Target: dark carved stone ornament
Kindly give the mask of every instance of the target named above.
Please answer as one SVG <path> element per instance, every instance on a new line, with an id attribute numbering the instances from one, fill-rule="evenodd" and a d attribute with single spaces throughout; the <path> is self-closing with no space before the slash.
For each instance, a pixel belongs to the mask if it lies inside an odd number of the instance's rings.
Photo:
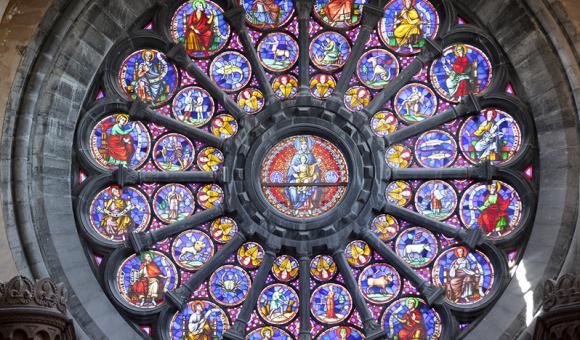
<path id="1" fill-rule="evenodd" d="M 544 285 L 543 302 L 543 312 L 538 318 L 534 336 L 534 339 L 539 340 L 549 339 L 553 340 L 576 339 L 580 339 L 580 276 L 568 273 L 566 273 L 556 280 L 547 280 Z"/>
<path id="2" fill-rule="evenodd" d="M 6 283 L 0 283 L 0 339 L 76 339 L 73 324 L 66 314 L 67 292 L 63 285 L 57 284 L 49 278 L 40 279 L 34 282 L 24 276 L 17 276 Z"/>

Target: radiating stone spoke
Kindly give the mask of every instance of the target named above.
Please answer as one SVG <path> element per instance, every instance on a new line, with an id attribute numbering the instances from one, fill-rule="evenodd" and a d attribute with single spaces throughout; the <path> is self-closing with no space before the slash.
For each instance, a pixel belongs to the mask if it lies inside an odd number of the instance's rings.
<path id="1" fill-rule="evenodd" d="M 189 301 L 192 294 L 204 281 L 208 279 L 210 275 L 230 257 L 246 240 L 245 235 L 238 233 L 233 236 L 233 238 L 224 246 L 186 281 L 178 288 L 165 294 L 165 300 L 171 305 L 181 310 L 183 310 Z"/>
<path id="2" fill-rule="evenodd" d="M 364 5 L 362 13 L 362 21 L 361 28 L 358 34 L 356 42 L 354 43 L 347 62 L 343 68 L 343 70 L 332 96 L 327 101 L 327 106 L 336 108 L 342 104 L 346 90 L 355 71 L 358 63 L 364 51 L 367 42 L 372 32 L 376 27 L 379 21 L 384 16 L 384 0 L 370 0 Z"/>
<path id="3" fill-rule="evenodd" d="M 174 44 L 172 48 L 168 51 L 167 56 L 172 62 L 188 72 L 191 76 L 197 80 L 199 86 L 206 90 L 215 100 L 225 108 L 228 113 L 238 120 L 244 117 L 244 112 L 234 100 L 214 82 L 210 78 L 207 74 L 200 69 L 191 59 L 188 55 L 183 45 L 179 44 Z"/>
<path id="4" fill-rule="evenodd" d="M 360 236 L 372 248 L 389 264 L 395 268 L 399 273 L 413 284 L 423 296 L 430 306 L 440 304 L 443 302 L 444 294 L 444 289 L 433 286 L 411 268 L 402 260 L 379 238 L 369 230 L 365 228 Z"/>
<path id="5" fill-rule="evenodd" d="M 122 187 L 129 185 L 136 185 L 144 183 L 224 183 L 223 172 L 192 171 L 175 171 L 171 172 L 153 171 L 141 171 L 129 169 L 123 166 L 111 173 L 113 181 L 114 182 Z"/>
<path id="6" fill-rule="evenodd" d="M 333 257 L 339 270 L 343 277 L 346 288 L 352 296 L 355 308 L 358 310 L 362 322 L 363 322 L 366 339 L 385 339 L 386 334 L 376 322 L 365 301 L 361 291 L 360 290 L 357 282 L 347 261 L 343 250 L 341 249 L 334 252 Z"/>
<path id="7" fill-rule="evenodd" d="M 204 130 L 193 127 L 168 116 L 162 114 L 150 108 L 144 103 L 136 101 L 131 104 L 129 112 L 130 117 L 135 120 L 145 120 L 167 128 L 171 130 L 182 134 L 191 139 L 197 140 L 213 147 L 222 148 L 224 141 L 218 137 Z"/>
<path id="8" fill-rule="evenodd" d="M 310 0 L 296 0 L 295 5 L 298 18 L 299 28 L 298 42 L 299 48 L 299 88 L 298 101 L 302 97 L 309 97 L 310 95 L 309 87 L 310 79 L 310 70 L 309 72 L 310 60 L 309 47 L 310 41 L 309 22 L 313 6 L 313 2 Z"/>
<path id="9" fill-rule="evenodd" d="M 169 237 L 174 236 L 193 227 L 209 222 L 223 215 L 225 211 L 224 205 L 219 205 L 219 206 L 208 209 L 185 218 L 182 220 L 155 230 L 146 232 L 136 232 L 134 231 L 129 234 L 130 245 L 137 254 L 149 248 L 154 244 Z"/>
<path id="10" fill-rule="evenodd" d="M 395 168 L 391 169 L 387 169 L 388 173 L 387 178 L 390 180 L 424 180 L 439 179 L 443 180 L 458 179 L 470 179 L 482 181 L 488 181 L 492 180 L 497 172 L 497 166 L 492 165 L 490 161 L 484 161 L 472 167 L 442 168 L 409 168 L 401 169 Z"/>
<path id="11" fill-rule="evenodd" d="M 311 339 L 310 308 L 310 297 L 311 299 L 310 284 L 311 277 L 310 272 L 310 263 L 311 259 L 308 255 L 304 254 L 299 256 L 299 272 L 300 286 L 299 297 L 300 305 L 299 309 L 300 325 L 300 331 L 299 340 L 307 340 Z"/>
<path id="12" fill-rule="evenodd" d="M 392 145 L 442 125 L 458 118 L 477 114 L 481 112 L 481 102 L 482 98 L 471 94 L 469 96 L 463 97 L 461 103 L 443 112 L 419 122 L 403 128 L 385 137 L 387 145 Z"/>
<path id="13" fill-rule="evenodd" d="M 364 110 L 363 110 L 367 115 L 372 116 L 382 108 L 386 102 L 392 98 L 414 75 L 421 71 L 422 68 L 442 53 L 442 48 L 438 42 L 430 40 L 426 40 L 427 44 L 421 53 L 417 55 L 413 61 L 404 69 L 399 74 L 397 78 L 387 84 L 380 93 L 378 93 Z"/>
<path id="14" fill-rule="evenodd" d="M 267 248 L 265 252 L 264 258 L 256 275 L 253 280 L 249 293 L 233 325 L 224 335 L 224 339 L 237 340 L 241 340 L 245 339 L 247 325 L 250 320 L 253 311 L 257 304 L 259 296 L 266 284 L 266 280 L 271 269 L 279 249 L 275 249 Z"/>
<path id="15" fill-rule="evenodd" d="M 238 34 L 241 43 L 244 48 L 245 54 L 249 61 L 260 86 L 268 102 L 268 106 L 269 106 L 280 101 L 279 100 L 274 93 L 265 70 L 259 59 L 257 52 L 250 36 L 244 20 L 245 18 L 245 10 L 239 5 L 237 1 L 230 1 L 230 8 L 225 13 L 226 19 L 234 31 Z"/>
<path id="16" fill-rule="evenodd" d="M 460 240 L 470 249 L 474 249 L 484 242 L 484 234 L 477 228 L 471 228 L 467 231 L 462 228 L 455 227 L 439 221 L 432 219 L 414 211 L 391 204 L 387 203 L 383 210 L 385 213 L 407 221 L 413 224 L 427 229 L 433 232 L 440 233 L 448 237 Z"/>

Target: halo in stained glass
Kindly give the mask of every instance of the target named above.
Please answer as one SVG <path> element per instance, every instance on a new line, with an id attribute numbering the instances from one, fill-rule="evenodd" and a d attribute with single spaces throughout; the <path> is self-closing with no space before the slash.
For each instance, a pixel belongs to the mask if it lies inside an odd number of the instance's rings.
<path id="1" fill-rule="evenodd" d="M 386 136 L 396 131 L 399 125 L 398 120 L 392 112 L 388 111 L 379 111 L 373 115 L 370 122 L 371 128 L 375 135 L 382 137 Z"/>
<path id="2" fill-rule="evenodd" d="M 463 154 L 469 161 L 475 164 L 487 160 L 495 164 L 507 162 L 520 150 L 522 139 L 521 129 L 513 117 L 503 111 L 492 108 L 487 108 L 482 111 L 480 115 L 467 118 L 460 129 L 460 147 Z"/>
<path id="3" fill-rule="evenodd" d="M 222 139 L 228 139 L 233 137 L 237 132 L 239 127 L 237 122 L 233 116 L 228 114 L 220 114 L 214 118 L 211 124 L 211 128 L 210 129 L 212 134 Z"/>
<path id="4" fill-rule="evenodd" d="M 162 221 L 166 223 L 173 223 L 181 220 L 193 214 L 195 206 L 192 192 L 186 186 L 179 184 L 168 184 L 158 189 L 153 198 L 153 206 L 156 216 Z"/>
<path id="5" fill-rule="evenodd" d="M 405 86 L 398 91 L 394 100 L 394 105 L 395 111 L 400 119 L 409 124 L 412 124 L 426 119 L 434 115 L 437 111 L 437 98 L 434 92 L 426 85 L 418 83 L 413 83 Z"/>
<path id="6" fill-rule="evenodd" d="M 215 3 L 209 0 L 198 0 L 196 1 L 187 1 L 177 9 L 172 19 L 170 32 L 174 41 L 183 44 L 188 54 L 195 58 L 205 58 L 213 55 L 220 51 L 229 41 L 230 31 L 230 27 L 225 18 L 223 9 Z"/>
<path id="7" fill-rule="evenodd" d="M 387 85 L 391 81 L 395 79 L 399 71 L 399 64 L 397 58 L 391 53 L 383 49 L 373 49 L 364 53 L 357 64 L 357 74 L 361 82 L 368 87 L 374 89 L 380 89 Z"/>
<path id="8" fill-rule="evenodd" d="M 385 193 L 386 199 L 389 204 L 393 204 L 401 207 L 405 206 L 409 203 L 412 198 L 412 189 L 409 183 L 405 181 L 396 181 L 389 183 L 386 189 Z"/>
<path id="9" fill-rule="evenodd" d="M 369 302 L 377 304 L 384 304 L 392 300 L 398 295 L 402 285 L 401 279 L 397 271 L 392 266 L 381 263 L 377 263 L 364 268 L 360 274 L 358 279 L 359 287 L 363 295 Z"/>
<path id="10" fill-rule="evenodd" d="M 457 145 L 454 138 L 448 132 L 441 130 L 432 130 L 421 135 L 417 140 L 415 147 L 415 155 L 418 161 L 422 166 L 432 168 L 441 168 L 451 166 L 457 155 Z"/>
<path id="11" fill-rule="evenodd" d="M 195 160 L 195 149 L 193 143 L 186 137 L 180 134 L 175 133 L 171 133 L 163 136 L 155 143 L 153 157 L 154 162 L 157 167 L 163 171 L 183 171 L 189 169 Z"/>
<path id="12" fill-rule="evenodd" d="M 221 243 L 225 243 L 229 242 L 238 231 L 238 226 L 236 222 L 232 218 L 226 217 L 220 217 L 212 222 L 210 226 L 210 232 L 212 237 L 216 242 Z"/>
<path id="13" fill-rule="evenodd" d="M 242 303 L 246 298 L 250 290 L 251 280 L 246 271 L 239 267 L 231 265 L 226 265 L 217 269 L 212 275 L 209 281 L 209 290 L 213 298 L 221 304 L 225 306 L 233 306 Z"/>
<path id="14" fill-rule="evenodd" d="M 116 274 L 116 288 L 121 297 L 130 305 L 142 309 L 150 309 L 156 307 L 164 302 L 164 292 L 167 290 L 172 290 L 176 288 L 178 284 L 178 273 L 176 268 L 172 261 L 164 254 L 158 251 L 149 250 L 144 252 L 140 255 L 132 255 L 123 261 L 119 267 Z"/>
<path id="15" fill-rule="evenodd" d="M 519 195 L 515 189 L 507 183 L 500 181 L 494 181 L 490 183 L 477 183 L 465 190 L 460 203 L 460 217 L 466 229 L 479 228 L 488 237 L 494 239 L 505 237 L 514 231 L 518 227 L 522 212 L 522 203 Z"/>
<path id="16" fill-rule="evenodd" d="M 273 80 L 272 85 L 274 92 L 278 98 L 285 100 L 285 99 L 289 99 L 295 97 L 298 91 L 298 81 L 296 77 L 290 74 L 285 74 L 278 76 Z"/>
<path id="17" fill-rule="evenodd" d="M 318 255 L 311 261 L 310 268 L 310 272 L 313 277 L 319 281 L 326 281 L 332 279 L 337 272 L 337 268 L 336 264 L 331 256 L 325 255 Z"/>
<path id="18" fill-rule="evenodd" d="M 336 32 L 329 31 L 318 35 L 310 42 L 310 56 L 311 60 L 315 66 L 324 71 L 333 71 L 342 67 L 346 62 L 350 54 L 351 48 L 350 44 L 346 37 Z"/>
<path id="19" fill-rule="evenodd" d="M 252 72 L 251 66 L 247 58 L 240 53 L 235 51 L 228 51 L 220 54 L 214 58 L 210 66 L 210 75 L 212 80 L 224 91 L 233 92 L 237 91 L 243 88 L 250 80 Z"/>
<path id="20" fill-rule="evenodd" d="M 177 264 L 181 267 L 187 270 L 196 270 L 204 265 L 214 254 L 214 246 L 209 236 L 202 232 L 197 230 L 188 230 L 178 235 L 174 240 L 172 244 L 172 255 Z"/>
<path id="21" fill-rule="evenodd" d="M 407 168 L 412 165 L 413 159 L 413 153 L 410 147 L 406 145 L 402 144 L 395 144 L 387 149 L 385 153 L 385 160 L 387 165 L 391 168 Z"/>
<path id="22" fill-rule="evenodd" d="M 319 20 L 321 20 L 326 25 L 337 28 L 346 28 L 354 26 L 361 22 L 363 5 L 366 3 L 366 0 L 339 1 L 335 0 L 315 0 L 314 5 L 313 12 Z"/>
<path id="23" fill-rule="evenodd" d="M 356 240 L 349 243 L 345 248 L 345 256 L 348 263 L 352 266 L 356 267 L 360 267 L 364 266 L 369 263 L 372 258 L 372 251 L 370 247 L 366 242 L 360 240 Z"/>
<path id="24" fill-rule="evenodd" d="M 163 104 L 172 97 L 178 85 L 179 78 L 177 69 L 173 64 L 169 63 L 165 55 L 157 50 L 143 49 L 135 52 L 128 56 L 123 62 L 119 71 L 119 79 L 121 87 L 128 98 L 132 100 L 139 100 L 149 105 L 156 106 Z"/>
<path id="25" fill-rule="evenodd" d="M 261 293 L 258 299 L 258 311 L 261 317 L 271 324 L 278 325 L 287 323 L 293 319 L 298 312 L 299 304 L 298 296 L 291 286 L 282 284 L 272 284 L 265 288 Z"/>
<path id="26" fill-rule="evenodd" d="M 222 188 L 216 184 L 208 184 L 201 187 L 198 192 L 196 196 L 198 204 L 204 209 L 209 209 L 217 206 L 222 204 L 224 200 L 224 193 Z"/>
<path id="27" fill-rule="evenodd" d="M 418 212 L 428 217 L 440 220 L 445 220 L 453 214 L 457 205 L 457 196 L 453 187 L 447 182 L 439 180 L 432 180 L 422 184 L 416 192 L 415 197 L 415 206 Z"/>
<path id="28" fill-rule="evenodd" d="M 434 285 L 445 289 L 447 299 L 454 304 L 463 305 L 473 304 L 482 300 L 490 293 L 494 283 L 494 269 L 490 261 L 486 255 L 480 251 L 470 252 L 464 247 L 456 247 L 445 250 L 435 262 L 432 271 L 432 276 Z"/>
<path id="29" fill-rule="evenodd" d="M 310 305 L 312 315 L 320 322 L 328 324 L 337 324 L 345 320 L 349 315 L 352 308 L 352 297 L 345 287 L 332 283 L 328 283 L 320 286 L 312 293 Z"/>
<path id="30" fill-rule="evenodd" d="M 143 165 L 146 161 L 150 151 L 151 145 L 151 138 L 145 125 L 139 121 L 131 121 L 129 114 L 119 113 L 104 118 L 98 122 L 92 130 L 90 136 L 90 149 L 92 158 L 96 160 L 99 165 L 107 169 L 115 169 L 122 166 L 134 169 Z"/>
<path id="31" fill-rule="evenodd" d="M 473 46 L 466 44 L 455 44 L 444 49 L 442 57 L 433 62 L 431 67 L 430 74 L 431 80 L 434 87 L 438 94 L 450 101 L 457 102 L 463 97 L 472 93 L 477 95 L 482 93 L 489 87 L 492 77 L 492 66 L 487 56 L 479 49 Z"/>
<path id="32" fill-rule="evenodd" d="M 371 99 L 371 94 L 369 90 L 362 86 L 353 86 L 348 89 L 345 93 L 344 99 L 344 103 L 347 108 L 352 111 L 361 111 L 370 103 Z"/>
<path id="33" fill-rule="evenodd" d="M 240 0 L 240 4 L 244 9 L 246 13 L 246 22 L 252 26 L 259 29 L 267 29 L 279 27 L 285 25 L 290 19 L 294 11 L 294 1 L 290 0 Z"/>
<path id="34" fill-rule="evenodd" d="M 146 229 L 149 223 L 151 216 L 151 212 L 147 198 L 142 192 L 135 188 L 129 187 L 122 188 L 118 186 L 111 186 L 104 189 L 97 194 L 93 200 L 90 207 L 90 216 L 91 226 L 100 236 L 106 240 L 117 242 L 121 242 L 127 240 L 129 231 L 142 231 Z"/>
<path id="35" fill-rule="evenodd" d="M 411 339 L 418 334 L 420 339 L 439 339 L 442 333 L 442 328 L 441 319 L 438 313 L 427 305 L 424 300 L 413 296 L 409 296 L 397 300 L 388 307 L 385 311 L 382 318 L 381 323 L 388 337 L 394 339 Z"/>
<path id="36" fill-rule="evenodd" d="M 348 168 L 343 154 L 329 141 L 320 137 L 312 135 L 297 135 L 282 140 L 270 149 L 264 159 L 261 169 L 262 193 L 271 206 L 284 215 L 297 218 L 307 218 L 316 217 L 326 213 L 335 207 L 343 198 L 349 178 Z M 324 188 L 317 184 L 325 184 Z"/>
<path id="37" fill-rule="evenodd" d="M 354 328 L 347 326 L 338 326 L 327 330 L 322 333 L 317 339 L 320 340 L 338 340 L 342 339 L 355 340 L 361 340 L 365 339 L 364 335 L 358 330 Z"/>
<path id="38" fill-rule="evenodd" d="M 178 120 L 191 126 L 198 127 L 206 124 L 213 116 L 215 109 L 215 104 L 213 99 L 207 91 L 197 86 L 191 86 L 180 90 L 173 100 L 172 105 L 172 110 L 174 117 Z"/>
<path id="39" fill-rule="evenodd" d="M 299 266 L 298 261 L 294 258 L 287 255 L 283 255 L 276 258 L 272 266 L 272 273 L 277 280 L 284 282 L 288 282 L 293 280 L 298 277 L 299 270 Z"/>
<path id="40" fill-rule="evenodd" d="M 370 226 L 370 230 L 382 240 L 387 242 L 393 239 L 398 234 L 399 230 L 399 223 L 392 215 L 382 214 L 375 217 L 372 221 Z"/>
<path id="41" fill-rule="evenodd" d="M 237 255 L 237 259 L 240 264 L 244 267 L 249 269 L 253 269 L 259 267 L 263 261 L 264 255 L 264 251 L 263 247 L 259 244 L 255 242 L 247 242 L 242 245 L 238 250 Z"/>
<path id="42" fill-rule="evenodd" d="M 218 171 L 221 167 L 223 163 L 224 159 L 223 153 L 219 150 L 213 147 L 206 147 L 199 152 L 197 158 L 197 165 L 201 171 Z"/>
<path id="43" fill-rule="evenodd" d="M 310 81 L 310 91 L 312 96 L 318 99 L 325 99 L 331 96 L 334 91 L 336 87 L 336 79 L 331 75 L 322 73 L 314 76 Z"/>
<path id="44" fill-rule="evenodd" d="M 275 327 L 267 326 L 251 331 L 246 338 L 248 340 L 262 340 L 266 339 L 279 340 L 292 340 L 293 338 L 284 331 Z"/>
<path id="45" fill-rule="evenodd" d="M 436 237 L 427 229 L 416 227 L 408 228 L 401 232 L 396 241 L 395 248 L 397 255 L 413 268 L 421 268 L 431 263 L 436 256 L 438 251 L 438 247 Z"/>
<path id="46" fill-rule="evenodd" d="M 261 63 L 267 69 L 273 72 L 282 72 L 291 68 L 296 62 L 298 58 L 298 44 L 295 39 L 288 34 L 278 32 L 274 32 L 266 35 L 260 42 L 257 47 L 257 49 Z"/>
<path id="47" fill-rule="evenodd" d="M 262 110 L 265 104 L 264 94 L 258 89 L 254 88 L 247 88 L 239 92 L 237 99 L 238 105 L 248 114 L 255 114 Z"/>
<path id="48" fill-rule="evenodd" d="M 189 302 L 183 310 L 174 314 L 171 320 L 168 334 L 170 338 L 174 340 L 189 339 L 205 334 L 217 337 L 222 338 L 224 334 L 230 327 L 230 323 L 227 315 L 222 309 L 212 302 L 203 300 L 194 300 Z"/>
<path id="49" fill-rule="evenodd" d="M 385 6 L 385 13 L 383 17 L 379 22 L 378 31 L 380 36 L 384 43 L 393 49 L 398 53 L 405 55 L 417 53 L 425 46 L 427 39 L 434 39 L 438 33 L 439 25 L 439 16 L 433 5 L 428 0 L 392 0 Z"/>

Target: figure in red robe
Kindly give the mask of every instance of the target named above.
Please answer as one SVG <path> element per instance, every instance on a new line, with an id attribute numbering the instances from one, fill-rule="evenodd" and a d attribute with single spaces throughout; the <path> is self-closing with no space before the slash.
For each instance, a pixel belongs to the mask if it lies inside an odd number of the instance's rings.
<path id="1" fill-rule="evenodd" d="M 497 181 L 488 186 L 489 193 L 485 198 L 482 206 L 478 208 L 481 212 L 477 220 L 479 226 L 489 234 L 495 232 L 499 232 L 509 226 L 510 222 L 507 210 L 509 206 L 511 198 L 505 199 L 499 194 L 500 185 Z"/>
<path id="2" fill-rule="evenodd" d="M 137 272 L 130 275 L 137 277 L 136 281 L 132 284 L 130 293 L 133 299 L 137 298 L 141 306 L 144 305 L 146 300 L 148 300 L 154 305 L 156 305 L 163 289 L 163 278 L 165 277 L 157 264 L 153 260 L 153 255 L 150 253 L 145 253 L 142 264 Z"/>
<path id="3" fill-rule="evenodd" d="M 123 165 L 127 166 L 130 162 L 135 152 L 134 141 L 133 137 L 129 134 L 134 130 L 134 125 L 127 127 L 129 117 L 123 113 L 116 116 L 115 122 L 107 122 L 102 125 L 102 133 L 104 150 L 101 151 L 104 159 L 107 159 L 108 163 L 112 165 Z"/>
<path id="4" fill-rule="evenodd" d="M 273 0 L 256 0 L 252 5 L 251 9 L 252 13 L 251 14 L 258 20 L 263 23 L 267 23 L 272 24 L 278 23 L 280 19 L 280 6 Z"/>
<path id="5" fill-rule="evenodd" d="M 472 86 L 477 85 L 477 62 L 475 59 L 472 63 L 467 56 L 467 48 L 463 45 L 457 45 L 454 49 L 454 53 L 456 58 L 451 65 L 444 64 L 444 68 L 447 75 L 446 84 L 448 89 L 449 97 L 456 99 L 469 95 L 472 91 Z"/>
<path id="6" fill-rule="evenodd" d="M 188 17 L 185 30 L 185 39 L 186 37 L 185 45 L 187 50 L 193 52 L 208 51 L 213 44 L 214 36 L 214 29 L 213 31 L 214 22 L 217 18 L 214 11 L 210 9 L 211 14 L 206 14 L 207 4 L 204 0 L 194 0 L 192 4 L 194 11 Z"/>
<path id="7" fill-rule="evenodd" d="M 337 319 L 337 316 L 335 312 L 335 295 L 334 288 L 331 287 L 327 296 L 326 297 L 326 319 L 329 320 L 333 320 Z"/>
<path id="8" fill-rule="evenodd" d="M 397 317 L 398 320 L 403 324 L 403 328 L 399 331 L 398 336 L 398 340 L 416 340 L 427 339 L 427 333 L 423 316 L 419 309 L 417 309 L 418 304 L 418 300 L 412 298 L 408 298 L 406 302 L 408 309 L 402 318 Z"/>
<path id="9" fill-rule="evenodd" d="M 331 21 L 336 23 L 343 22 L 347 24 L 351 22 L 353 8 L 353 4 L 354 0 L 330 0 L 323 9 L 324 15 Z"/>

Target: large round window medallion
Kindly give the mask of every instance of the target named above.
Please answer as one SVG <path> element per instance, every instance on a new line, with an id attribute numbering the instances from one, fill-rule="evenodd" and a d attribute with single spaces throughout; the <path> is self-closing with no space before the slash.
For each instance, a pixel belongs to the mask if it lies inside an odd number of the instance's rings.
<path id="1" fill-rule="evenodd" d="M 261 171 L 262 192 L 272 206 L 278 211 L 288 216 L 300 218 L 307 218 L 319 216 L 333 209 L 343 198 L 348 182 L 348 168 L 343 154 L 330 142 L 322 138 L 311 135 L 298 135 L 282 140 L 271 149 L 264 160 Z"/>

